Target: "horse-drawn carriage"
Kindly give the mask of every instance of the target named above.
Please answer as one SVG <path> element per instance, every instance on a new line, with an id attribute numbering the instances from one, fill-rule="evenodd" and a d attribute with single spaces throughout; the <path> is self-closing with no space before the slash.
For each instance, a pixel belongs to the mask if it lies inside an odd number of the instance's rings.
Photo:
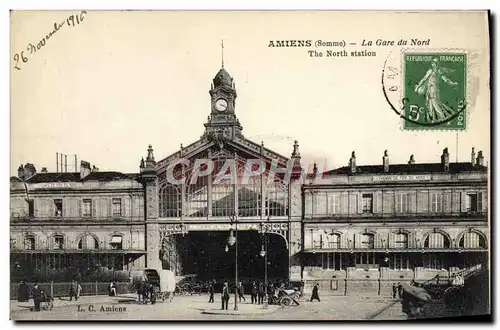
<path id="1" fill-rule="evenodd" d="M 142 288 L 152 287 L 152 290 L 145 290 L 142 293 L 146 301 L 148 300 L 153 303 L 158 300 L 165 301 L 172 301 L 175 288 L 175 276 L 173 272 L 169 270 L 164 270 L 146 269 L 142 271 L 136 271 L 131 275 L 134 286 L 139 290 Z"/>
<path id="2" fill-rule="evenodd" d="M 291 289 L 280 288 L 276 289 L 273 295 L 269 297 L 269 304 L 278 305 L 282 307 L 289 307 L 293 305 L 293 304 L 298 305 L 300 305 L 298 301 L 299 297 L 300 299 L 301 292 L 297 290 Z"/>

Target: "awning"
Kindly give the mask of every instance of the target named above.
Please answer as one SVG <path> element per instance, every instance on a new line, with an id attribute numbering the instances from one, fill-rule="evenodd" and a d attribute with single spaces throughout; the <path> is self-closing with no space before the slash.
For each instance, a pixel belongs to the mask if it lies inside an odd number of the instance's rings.
<path id="1" fill-rule="evenodd" d="M 121 244 L 122 242 L 122 237 L 120 236 L 113 236 L 111 240 L 111 244 Z"/>

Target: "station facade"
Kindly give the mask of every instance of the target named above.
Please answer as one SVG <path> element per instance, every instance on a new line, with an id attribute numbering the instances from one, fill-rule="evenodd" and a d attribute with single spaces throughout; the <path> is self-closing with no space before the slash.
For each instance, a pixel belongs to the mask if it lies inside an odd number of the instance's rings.
<path id="1" fill-rule="evenodd" d="M 416 163 L 412 155 L 407 164 L 390 164 L 388 151 L 381 156 L 381 165 L 357 165 L 354 151 L 347 166 L 322 173 L 304 173 L 297 140 L 290 148 L 291 154 L 286 157 L 244 137 L 243 128 L 236 115 L 236 89 L 232 78 L 223 67 L 216 75 L 209 91 L 211 108 L 201 139 L 156 162 L 153 148 L 149 146 L 146 158 L 141 160 L 138 174 L 92 171 L 89 164 L 83 161 L 80 173 L 37 173 L 32 164 L 20 166 L 18 177 L 11 177 L 11 268 L 26 267 L 28 257 L 35 269 L 54 269 L 86 264 L 88 272 L 97 267 L 126 271 L 143 268 L 172 269 L 177 275 L 200 274 L 208 278 L 233 279 L 236 267 L 242 280 L 263 278 L 264 271 L 272 279 L 321 283 L 322 289 L 337 294 L 348 294 L 349 288 L 379 291 L 394 281 L 424 280 L 439 275 L 447 277 L 454 271 L 488 261 L 489 233 L 487 210 L 487 169 L 482 152 L 472 152 L 470 162 L 452 163 L 447 148 L 435 164 Z M 230 244 L 230 236 L 238 236 L 235 245 Z M 236 260 L 235 247 L 240 251 Z"/>

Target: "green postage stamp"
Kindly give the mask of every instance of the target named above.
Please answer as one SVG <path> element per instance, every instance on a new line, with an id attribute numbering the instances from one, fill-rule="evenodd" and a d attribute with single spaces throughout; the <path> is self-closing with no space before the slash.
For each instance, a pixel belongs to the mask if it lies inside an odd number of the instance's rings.
<path id="1" fill-rule="evenodd" d="M 404 89 L 403 93 L 404 119 L 403 129 L 454 130 L 466 130 L 466 117 L 467 106 L 466 102 L 467 62 L 467 55 L 462 53 L 433 52 L 435 53 L 404 53 L 403 58 L 403 79 Z"/>

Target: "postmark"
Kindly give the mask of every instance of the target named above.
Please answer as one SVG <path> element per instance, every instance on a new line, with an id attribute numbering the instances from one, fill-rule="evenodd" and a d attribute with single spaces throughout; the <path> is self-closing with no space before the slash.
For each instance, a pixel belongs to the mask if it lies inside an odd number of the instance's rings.
<path id="1" fill-rule="evenodd" d="M 401 119 L 401 130 L 422 130 L 461 131 L 466 130 L 468 122 L 470 95 L 468 88 L 469 75 L 468 68 L 468 52 L 462 49 L 438 49 L 434 50 L 424 49 L 394 49 L 385 61 L 382 76 L 382 87 L 384 95 L 391 108 Z"/>

